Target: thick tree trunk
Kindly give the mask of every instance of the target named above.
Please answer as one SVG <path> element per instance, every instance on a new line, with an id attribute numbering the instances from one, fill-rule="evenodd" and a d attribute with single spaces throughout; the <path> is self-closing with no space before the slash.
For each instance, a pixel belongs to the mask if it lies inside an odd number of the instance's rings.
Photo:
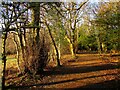
<path id="1" fill-rule="evenodd" d="M 32 3 L 34 2 L 31 3 L 32 9 L 32 20 L 33 26 L 37 26 L 38 28 L 35 29 L 35 27 L 33 32 L 34 40 L 36 43 L 36 45 L 37 43 L 39 47 L 39 43 L 40 39 L 39 41 L 40 34 L 39 33 L 40 29 L 39 25 L 40 27 L 39 23 L 40 25 L 40 4 L 41 3 L 37 2 Z"/>
<path id="2" fill-rule="evenodd" d="M 74 50 L 75 50 L 73 44 L 73 42 L 72 44 L 70 40 L 66 35 L 65 37 L 69 43 L 70 49 L 71 54 L 73 58 L 75 57 L 75 53 Z"/>

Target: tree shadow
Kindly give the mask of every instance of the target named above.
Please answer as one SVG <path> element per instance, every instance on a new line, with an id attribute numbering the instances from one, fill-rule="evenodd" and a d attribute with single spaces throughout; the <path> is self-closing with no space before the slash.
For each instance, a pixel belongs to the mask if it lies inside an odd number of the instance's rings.
<path id="1" fill-rule="evenodd" d="M 51 82 L 38 84 L 31 85 L 25 86 L 7 86 L 6 89 L 13 89 L 17 90 L 15 89 L 21 90 L 26 89 L 24 90 L 29 89 L 33 87 L 36 87 L 36 89 L 41 88 L 41 89 L 45 87 L 43 86 L 46 86 L 58 84 L 64 83 L 77 81 L 80 80 L 94 78 L 106 76 L 113 75 L 117 75 L 115 74 L 107 74 L 103 75 L 93 76 L 81 78 L 77 78 L 66 80 L 59 81 L 55 82 Z M 112 88 L 118 88 L 118 84 L 119 85 L 118 83 L 117 85 L 118 81 L 116 82 L 115 78 L 114 80 L 102 82 L 88 85 L 74 88 L 76 89 L 83 88 L 109 88 L 107 87 Z"/>
<path id="2" fill-rule="evenodd" d="M 97 71 L 104 70 L 115 69 L 119 68 L 115 65 L 111 64 L 104 64 L 106 65 L 102 65 L 88 66 L 80 66 L 82 67 L 75 65 L 77 66 L 73 65 L 75 66 L 68 66 L 56 67 L 52 68 L 52 70 L 45 71 L 44 74 L 45 75 L 59 75 L 72 74 L 85 73 Z"/>
<path id="3" fill-rule="evenodd" d="M 106 81 L 98 83 L 86 85 L 87 86 L 77 87 L 73 89 L 87 88 L 101 88 L 105 89 L 106 87 L 106 89 L 110 89 L 110 88 L 115 90 L 119 90 L 120 88 L 119 89 L 120 80 L 119 80 L 113 79 L 115 80 Z"/>
<path id="4" fill-rule="evenodd" d="M 104 70 L 115 69 L 117 68 L 116 65 L 108 64 L 104 65 L 100 65 L 92 66 L 85 66 L 87 67 L 83 66 L 84 67 L 76 66 L 69 66 L 55 67 L 51 70 L 51 69 L 47 71 L 44 72 L 44 75 L 47 76 L 54 75 L 52 76 L 61 75 L 70 74 L 85 73 L 97 71 Z M 81 78 L 77 78 L 65 80 L 62 81 L 52 82 L 37 84 L 25 86 L 7 86 L 6 89 L 10 89 L 8 88 L 13 89 L 19 89 L 17 90 L 21 89 L 24 90 L 22 89 L 27 89 L 31 87 L 35 87 L 34 86 L 42 89 L 43 87 L 44 89 L 44 86 L 52 85 L 57 84 L 70 82 L 80 80 L 99 77 L 110 75 L 117 75 L 115 74 L 104 74 L 106 75 L 93 76 Z M 99 84 L 99 83 L 97 84 L 89 85 L 81 87 L 76 87 L 79 88 L 85 88 L 94 87 L 92 88 L 99 86 L 103 83 L 103 84 L 106 83 L 107 83 L 107 81 L 105 82 L 103 82 Z M 108 81 L 108 84 L 110 82 L 111 84 L 111 81 Z"/>

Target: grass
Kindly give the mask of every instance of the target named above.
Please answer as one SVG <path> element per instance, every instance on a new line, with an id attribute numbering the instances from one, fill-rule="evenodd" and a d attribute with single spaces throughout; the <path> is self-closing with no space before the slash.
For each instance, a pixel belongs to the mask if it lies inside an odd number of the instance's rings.
<path id="1" fill-rule="evenodd" d="M 7 56 L 7 68 L 12 67 L 15 65 L 16 67 L 15 63 L 16 57 L 15 59 L 14 55 L 11 55 Z M 1 90 L 2 85 L 1 87 L 2 79 L 1 81 L 2 77 L 2 67 L 3 69 L 2 64 L 2 58 L 0 54 L 0 90 Z"/>
<path id="2" fill-rule="evenodd" d="M 15 63 L 16 57 L 15 59 L 14 55 L 10 55 L 8 56 L 7 57 L 7 69 L 9 67 L 13 67 L 15 65 L 16 67 Z M 2 57 L 0 55 L 0 80 L 2 77 Z M 1 83 L 1 79 L 0 82 Z M 0 85 L 1 88 L 1 84 Z"/>
<path id="3" fill-rule="evenodd" d="M 10 55 L 8 56 L 7 57 L 7 61 L 12 60 L 10 61 L 15 60 L 16 60 L 15 56 L 14 55 Z M 2 62 L 2 56 L 0 56 L 0 62 Z"/>

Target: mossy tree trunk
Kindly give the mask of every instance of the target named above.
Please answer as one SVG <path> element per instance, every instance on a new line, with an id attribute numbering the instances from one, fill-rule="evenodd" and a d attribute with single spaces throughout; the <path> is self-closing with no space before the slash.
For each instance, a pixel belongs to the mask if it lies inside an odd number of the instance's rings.
<path id="1" fill-rule="evenodd" d="M 30 4 L 32 8 L 31 7 L 32 13 L 32 25 L 38 28 L 34 28 L 33 33 L 34 40 L 36 43 L 36 45 L 37 43 L 39 47 L 39 43 L 40 39 L 39 40 L 40 34 L 39 35 L 40 27 L 40 3 L 38 2 L 34 2 L 30 3 Z"/>

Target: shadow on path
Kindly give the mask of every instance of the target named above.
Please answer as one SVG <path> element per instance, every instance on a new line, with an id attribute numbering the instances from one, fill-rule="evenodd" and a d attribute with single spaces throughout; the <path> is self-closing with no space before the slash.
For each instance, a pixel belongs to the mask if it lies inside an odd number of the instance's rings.
<path id="1" fill-rule="evenodd" d="M 65 66 L 53 68 L 54 69 L 50 71 L 46 71 L 44 72 L 45 76 L 56 75 L 61 75 L 70 74 L 85 73 L 97 71 L 103 70 L 116 69 L 117 67 L 116 65 L 108 64 L 104 65 L 91 66 L 81 67 L 75 66 L 77 67 L 73 66 Z M 26 89 L 31 87 L 35 87 L 33 86 L 40 88 L 45 88 L 42 86 L 45 86 L 57 84 L 70 82 L 80 80 L 91 78 L 102 77 L 102 76 L 113 75 L 117 75 L 115 74 L 104 74 L 106 75 L 93 76 L 81 78 L 77 78 L 66 80 L 54 82 L 43 83 L 41 84 L 37 84 L 25 86 L 8 86 L 5 88 L 9 89 L 7 88 L 16 89 L 18 88 L 23 90 L 23 88 L 27 88 Z M 92 88 L 100 87 L 104 84 L 104 83 L 110 83 L 114 81 L 107 81 L 105 82 L 104 81 L 102 85 L 102 83 L 99 84 L 99 83 L 91 85 L 89 85 L 82 87 L 76 87 L 79 88 L 89 88 L 94 87 Z M 115 86 L 117 84 L 115 83 L 114 83 L 115 85 L 113 85 L 113 86 L 117 87 Z M 104 86 L 103 87 L 104 89 Z"/>
<path id="2" fill-rule="evenodd" d="M 107 90 L 110 89 L 116 90 L 120 90 L 119 84 L 120 86 L 120 80 L 117 80 L 113 79 L 115 80 L 106 81 L 98 83 L 88 85 L 80 87 L 75 88 L 75 89 L 84 88 L 106 88 Z"/>
<path id="3" fill-rule="evenodd" d="M 49 82 L 50 83 L 34 84 L 34 85 L 28 85 L 28 86 L 8 86 L 8 87 L 6 87 L 6 89 L 10 88 L 10 89 L 16 89 L 19 88 L 19 89 L 25 89 L 26 88 L 34 87 L 34 86 L 39 88 L 43 88 L 44 86 L 48 86 L 48 85 L 55 85 L 55 84 L 68 83 L 68 82 L 74 82 L 74 81 L 83 80 L 83 79 L 97 78 L 97 77 L 109 76 L 109 75 L 116 75 L 116 74 L 106 74 L 106 75 L 99 75 L 99 76 L 90 76 L 90 77 L 84 77 L 84 78 L 76 78 L 77 79 L 63 80 L 63 81 L 57 81 L 57 82 Z M 116 80 L 111 80 L 111 81 L 105 81 L 106 82 L 96 83 L 96 84 L 87 85 L 82 87 L 78 87 L 76 88 L 77 89 L 77 88 L 97 88 L 97 87 L 100 87 L 100 88 L 108 88 L 109 86 L 108 87 L 106 87 L 106 85 L 105 84 L 112 85 L 112 88 L 116 88 L 116 86 L 117 84 L 116 83 L 118 83 L 118 81 L 116 82 Z M 113 84 L 115 84 L 113 85 Z M 109 84 L 108 83 L 109 83 Z M 105 85 L 105 86 L 104 85 Z M 110 86 L 111 87 L 111 86 Z"/>
<path id="4" fill-rule="evenodd" d="M 78 66 L 80 67 L 76 66 L 68 66 L 56 67 L 52 69 L 54 70 L 49 71 L 45 71 L 44 74 L 47 75 L 59 75 L 72 74 L 82 73 L 86 73 L 95 71 L 106 70 L 113 69 L 117 69 L 117 66 L 112 64 L 106 64 L 104 65 L 89 66 L 84 66 L 82 67 Z"/>

